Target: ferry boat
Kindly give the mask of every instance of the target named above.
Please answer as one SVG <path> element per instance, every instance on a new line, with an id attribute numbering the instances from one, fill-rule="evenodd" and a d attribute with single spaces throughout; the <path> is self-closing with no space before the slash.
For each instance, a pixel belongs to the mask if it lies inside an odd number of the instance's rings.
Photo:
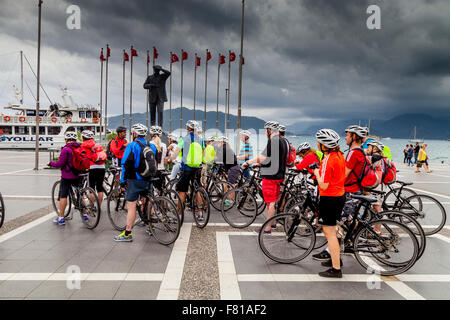
<path id="1" fill-rule="evenodd" d="M 102 128 L 100 118 L 101 116 L 99 108 L 88 104 L 79 106 L 67 92 L 67 88 L 61 88 L 62 94 L 63 105 L 56 103 L 46 108 L 39 109 L 39 147 L 42 149 L 59 148 L 65 145 L 64 134 L 69 131 L 80 133 L 84 130 L 92 130 L 97 136 L 104 135 L 104 125 Z M 4 109 L 10 112 L 9 114 L 3 113 L 0 116 L 0 133 L 3 132 L 0 136 L 0 149 L 34 149 L 36 146 L 35 138 L 36 126 L 36 108 L 24 105 L 21 98 L 21 93 L 15 89 L 15 96 L 18 103 L 10 103 Z"/>

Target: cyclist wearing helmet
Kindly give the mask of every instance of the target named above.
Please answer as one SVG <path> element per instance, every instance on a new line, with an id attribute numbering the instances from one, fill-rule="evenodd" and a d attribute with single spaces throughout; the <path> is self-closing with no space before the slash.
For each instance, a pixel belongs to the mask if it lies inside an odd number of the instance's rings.
<path id="1" fill-rule="evenodd" d="M 145 180 L 138 174 L 136 169 L 140 166 L 139 165 L 142 148 L 147 145 L 145 138 L 148 132 L 148 128 L 141 124 L 134 124 L 131 129 L 131 137 L 133 141 L 127 145 L 121 162 L 122 168 L 121 183 L 124 184 L 127 182 L 127 188 L 125 198 L 127 202 L 127 210 L 126 229 L 120 234 L 114 237 L 114 240 L 119 242 L 126 241 L 132 241 L 132 230 L 136 217 L 136 205 L 139 195 L 147 190 L 149 186 L 149 182 Z"/>
<path id="2" fill-rule="evenodd" d="M 116 129 L 117 137 L 112 139 L 109 144 L 109 149 L 112 154 L 112 162 L 114 166 L 120 166 L 126 146 L 127 146 L 128 142 L 125 138 L 126 138 L 127 132 L 126 134 L 127 129 L 123 126 L 120 126 Z"/>
<path id="3" fill-rule="evenodd" d="M 340 257 L 340 247 L 337 237 L 336 222 L 340 220 L 345 201 L 345 190 L 344 186 L 345 176 L 345 159 L 339 147 L 340 136 L 334 130 L 328 129 L 323 129 L 316 132 L 317 145 L 319 150 L 324 153 L 324 158 L 318 169 L 317 164 L 314 169 L 314 174 L 317 179 L 320 197 L 319 204 L 319 218 L 318 223 L 322 225 L 323 231 L 327 239 L 329 253 L 331 256 L 331 264 L 329 260 L 321 264 L 331 268 L 318 274 L 323 277 L 341 278 L 342 276 Z"/>
<path id="4" fill-rule="evenodd" d="M 65 225 L 64 213 L 67 205 L 67 199 L 69 192 L 70 186 L 78 186 L 78 175 L 77 171 L 73 168 L 73 149 L 80 147 L 80 144 L 76 142 L 78 137 L 76 133 L 71 131 L 65 133 L 65 138 L 66 144 L 61 150 L 60 156 L 58 161 L 54 161 L 47 163 L 47 166 L 57 168 L 61 168 L 61 180 L 58 198 L 59 198 L 59 217 L 55 218 L 52 222 L 58 225 Z"/>
<path id="5" fill-rule="evenodd" d="M 81 147 L 87 152 L 87 156 L 90 160 L 89 179 L 89 186 L 95 190 L 96 190 L 99 202 L 99 208 L 101 208 L 103 197 L 103 191 L 104 193 L 103 185 L 105 174 L 105 162 L 107 157 L 101 146 L 96 144 L 94 137 L 94 133 L 89 130 L 84 130 L 81 134 L 83 141 Z"/>
<path id="6" fill-rule="evenodd" d="M 163 183 L 164 181 L 161 175 L 161 171 L 165 170 L 165 156 L 167 152 L 167 148 L 166 144 L 162 143 L 160 136 L 162 135 L 162 131 L 161 127 L 157 126 L 152 126 L 150 129 L 151 141 L 150 139 L 149 144 L 153 151 L 155 155 L 155 159 L 157 163 L 157 177 L 160 177 L 160 179 L 153 182 L 153 184 L 158 190 L 162 190 Z"/>
<path id="7" fill-rule="evenodd" d="M 239 165 L 242 165 L 246 161 L 252 158 L 253 158 L 253 148 L 249 141 L 251 133 L 247 130 L 242 130 L 240 133 L 240 138 L 243 143 L 239 153 L 239 156 L 237 158 L 239 161 Z M 248 179 L 249 177 L 250 179 L 250 169 L 246 168 L 243 173 L 244 177 Z"/>
<path id="8" fill-rule="evenodd" d="M 279 136 L 279 123 L 274 121 L 268 121 L 264 127 L 268 140 L 266 148 L 261 154 L 243 163 L 244 168 L 251 164 L 257 163 L 261 165 L 262 188 L 264 200 L 267 204 L 267 214 L 266 219 L 269 219 L 275 215 L 275 204 L 279 201 L 280 186 L 284 179 L 286 172 L 286 162 L 288 150 L 284 139 Z M 263 232 L 270 234 L 271 232 L 271 226 L 267 226 L 267 229 Z"/>
<path id="9" fill-rule="evenodd" d="M 169 141 L 170 145 L 167 149 L 168 153 L 167 155 L 168 157 L 167 162 L 168 160 L 169 165 L 173 164 L 171 171 L 170 180 L 171 180 L 175 179 L 180 170 L 181 166 L 181 157 L 176 157 L 175 160 L 172 160 L 172 157 L 178 145 L 178 136 L 174 134 L 170 134 L 169 137 Z"/>
<path id="10" fill-rule="evenodd" d="M 312 148 L 308 142 L 303 142 L 305 143 L 300 144 L 297 150 L 297 155 L 301 157 L 302 159 L 301 161 L 297 160 L 295 163 L 296 168 L 299 170 L 307 169 L 309 174 L 310 174 L 312 179 L 314 180 L 316 179 L 313 173 L 313 170 L 309 168 L 310 165 L 314 163 L 320 163 L 323 156 L 323 153 Z"/>
<path id="11" fill-rule="evenodd" d="M 287 165 L 290 169 L 291 168 L 294 166 L 296 158 L 296 150 L 285 136 L 286 131 L 286 127 L 285 126 L 280 124 L 279 127 L 279 133 L 280 137 L 284 139 L 286 143 L 288 148 Z"/>

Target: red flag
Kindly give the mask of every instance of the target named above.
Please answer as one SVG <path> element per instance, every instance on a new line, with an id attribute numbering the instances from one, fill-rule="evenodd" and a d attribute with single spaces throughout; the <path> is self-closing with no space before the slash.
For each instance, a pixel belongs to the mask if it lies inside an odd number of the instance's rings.
<path id="1" fill-rule="evenodd" d="M 207 52 L 207 60 L 208 62 L 211 58 L 211 54 L 208 50 Z"/>
<path id="2" fill-rule="evenodd" d="M 111 52 L 109 46 L 107 46 L 107 57 L 110 57 L 111 56 Z"/>
<path id="3" fill-rule="evenodd" d="M 103 54 L 103 48 L 101 51 L 100 59 L 101 61 L 105 61 L 106 59 Z"/>
<path id="4" fill-rule="evenodd" d="M 131 55 L 132 57 L 135 56 L 137 57 L 138 55 L 137 51 L 133 48 L 131 48 Z"/>
<path id="5" fill-rule="evenodd" d="M 129 57 L 128 52 L 127 54 L 124 50 L 124 61 L 129 61 Z"/>
<path id="6" fill-rule="evenodd" d="M 242 55 L 242 65 L 246 64 L 245 63 L 244 57 Z"/>
<path id="7" fill-rule="evenodd" d="M 150 58 L 148 50 L 147 52 L 147 64 L 151 63 L 150 62 Z"/>
<path id="8" fill-rule="evenodd" d="M 229 57 L 229 61 L 231 62 L 235 61 L 236 57 L 235 53 L 234 52 L 230 52 Z"/>
<path id="9" fill-rule="evenodd" d="M 184 51 L 182 51 L 182 58 L 183 60 L 187 60 L 188 58 L 188 52 Z"/>
<path id="10" fill-rule="evenodd" d="M 200 57 L 196 57 L 196 66 L 198 66 L 198 68 L 201 64 L 201 58 Z"/>
<path id="11" fill-rule="evenodd" d="M 222 55 L 220 55 L 219 62 L 220 60 L 220 64 L 224 64 L 226 61 L 225 62 L 226 56 Z"/>
<path id="12" fill-rule="evenodd" d="M 157 59 L 158 57 L 158 52 L 156 48 L 154 46 L 153 49 L 153 59 Z"/>
<path id="13" fill-rule="evenodd" d="M 171 63 L 175 63 L 179 61 L 179 59 L 177 55 L 176 54 L 172 54 L 171 59 Z"/>

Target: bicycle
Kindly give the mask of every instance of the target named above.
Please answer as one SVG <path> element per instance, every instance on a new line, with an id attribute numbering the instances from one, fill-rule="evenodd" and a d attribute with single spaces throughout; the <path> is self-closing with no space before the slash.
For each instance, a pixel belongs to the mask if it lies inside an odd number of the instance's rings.
<path id="1" fill-rule="evenodd" d="M 103 185 L 104 193 L 107 198 L 115 186 L 121 185 L 120 184 L 120 179 L 121 167 L 117 167 L 112 165 L 107 169 L 106 168 L 105 175 Z"/>
<path id="2" fill-rule="evenodd" d="M 89 187 L 87 179 L 88 173 L 79 174 L 80 180 L 78 186 L 72 186 L 69 188 L 69 192 L 66 209 L 63 217 L 67 220 L 72 220 L 72 204 L 74 209 L 79 211 L 83 222 L 88 229 L 94 229 L 98 224 L 100 220 L 101 212 L 97 195 L 93 189 Z M 59 216 L 59 187 L 62 180 L 57 180 L 52 187 L 52 205 L 57 215 Z"/>
<path id="3" fill-rule="evenodd" d="M 0 229 L 2 226 L 4 221 L 5 215 L 5 206 L 3 198 L 1 192 L 0 194 Z"/>
<path id="4" fill-rule="evenodd" d="M 231 189 L 234 187 L 226 181 L 226 174 L 225 169 L 223 164 L 213 163 L 211 170 L 207 177 L 205 185 L 205 190 L 207 191 L 211 204 L 216 210 L 220 210 L 220 204 L 226 191 Z"/>

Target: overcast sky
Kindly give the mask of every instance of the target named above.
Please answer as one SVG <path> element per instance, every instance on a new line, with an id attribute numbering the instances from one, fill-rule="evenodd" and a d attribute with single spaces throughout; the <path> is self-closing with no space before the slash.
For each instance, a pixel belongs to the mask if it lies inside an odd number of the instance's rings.
<path id="1" fill-rule="evenodd" d="M 369 118 L 386 119 L 405 112 L 450 113 L 450 2 L 446 0 L 275 0 L 246 0 L 245 19 L 243 90 L 243 114 L 257 116 L 266 120 L 278 120 L 288 124 L 324 119 Z M 241 0 L 235 0 L 94 0 L 44 0 L 42 19 L 41 80 L 52 101 L 61 101 L 58 86 L 67 86 L 76 102 L 98 105 L 100 93 L 100 48 L 109 43 L 112 50 L 109 67 L 109 114 L 120 114 L 122 110 L 122 50 L 134 46 L 138 51 L 139 57 L 135 59 L 133 78 L 133 105 L 136 112 L 145 112 L 145 92 L 142 87 L 146 73 L 146 51 L 156 45 L 160 55 L 157 63 L 169 69 L 169 50 L 179 54 L 182 48 L 189 52 L 189 58 L 185 63 L 183 106 L 193 108 L 194 52 L 199 53 L 203 60 L 197 75 L 197 105 L 204 106 L 205 49 L 209 48 L 214 56 L 208 67 L 208 110 L 216 110 L 217 53 L 240 52 Z M 0 0 L 0 107 L 13 100 L 12 84 L 20 85 L 18 51 L 22 50 L 36 69 L 37 27 L 37 0 Z M 81 30 L 68 30 L 66 26 L 67 6 L 77 4 L 81 10 Z M 381 7 L 381 30 L 368 30 L 366 9 L 371 3 Z M 175 63 L 173 71 L 173 108 L 180 105 L 180 63 Z M 231 98 L 232 112 L 236 112 L 238 75 L 237 59 L 231 69 Z M 221 80 L 219 108 L 224 110 L 227 67 L 223 64 L 220 76 Z M 129 107 L 129 86 L 130 66 L 126 64 L 126 111 Z M 35 81 L 27 66 L 24 75 L 35 95 Z M 25 102 L 33 104 L 34 100 L 25 85 Z M 49 105 L 45 95 L 41 93 L 42 104 Z"/>

